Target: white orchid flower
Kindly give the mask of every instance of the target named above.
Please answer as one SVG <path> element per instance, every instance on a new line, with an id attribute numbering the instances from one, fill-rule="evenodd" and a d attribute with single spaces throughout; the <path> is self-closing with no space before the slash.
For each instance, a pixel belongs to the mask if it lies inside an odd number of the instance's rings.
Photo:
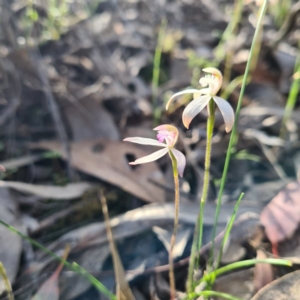
<path id="1" fill-rule="evenodd" d="M 224 120 L 226 132 L 230 132 L 233 126 L 234 122 L 234 112 L 230 104 L 224 99 L 220 97 L 216 96 L 222 85 L 223 78 L 221 73 L 218 69 L 211 67 L 203 69 L 203 71 L 211 74 L 204 77 L 200 78 L 199 83 L 204 87 L 208 86 L 207 88 L 201 89 L 188 89 L 174 94 L 169 100 L 166 106 L 167 111 L 168 110 L 170 103 L 178 96 L 191 93 L 193 94 L 193 99 L 186 107 L 183 112 L 182 119 L 183 123 L 186 128 L 189 128 L 189 126 L 194 117 L 207 105 L 212 98 L 221 112 Z"/>
<path id="2" fill-rule="evenodd" d="M 139 144 L 163 147 L 163 149 L 157 151 L 151 154 L 138 159 L 133 162 L 128 163 L 131 165 L 134 165 L 146 163 L 154 161 L 160 158 L 166 154 L 171 152 L 177 160 L 177 168 L 179 176 L 183 176 L 184 168 L 185 170 L 186 160 L 184 154 L 174 148 L 178 138 L 179 133 L 177 128 L 171 125 L 165 124 L 152 129 L 158 131 L 157 136 L 158 141 L 150 138 L 132 137 L 126 138 L 122 141 L 126 141 Z"/>

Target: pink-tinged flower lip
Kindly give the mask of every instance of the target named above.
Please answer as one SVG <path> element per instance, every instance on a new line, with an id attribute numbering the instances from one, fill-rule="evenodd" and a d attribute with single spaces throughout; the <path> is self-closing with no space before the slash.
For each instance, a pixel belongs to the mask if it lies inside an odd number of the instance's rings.
<path id="1" fill-rule="evenodd" d="M 158 131 L 157 138 L 159 142 L 167 141 L 166 142 L 167 146 L 170 147 L 174 147 L 175 143 L 176 144 L 179 133 L 177 128 L 175 126 L 167 124 L 165 124 L 163 125 L 157 126 L 157 127 L 152 130 L 154 130 Z"/>
<path id="2" fill-rule="evenodd" d="M 162 143 L 163 142 L 169 138 L 171 134 L 171 132 L 165 130 L 163 131 L 158 131 L 157 137 L 158 141 Z"/>

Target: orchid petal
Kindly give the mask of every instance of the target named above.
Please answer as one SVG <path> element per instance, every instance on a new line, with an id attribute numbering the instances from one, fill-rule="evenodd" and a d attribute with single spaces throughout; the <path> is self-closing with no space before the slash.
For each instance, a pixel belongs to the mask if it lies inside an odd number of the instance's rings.
<path id="1" fill-rule="evenodd" d="M 190 124 L 193 119 L 209 102 L 211 98 L 209 95 L 205 95 L 207 96 L 202 96 L 194 100 L 187 105 L 183 112 L 182 119 L 184 126 L 188 129 Z"/>
<path id="2" fill-rule="evenodd" d="M 169 150 L 169 148 L 163 148 L 151 154 L 138 159 L 133 162 L 128 163 L 131 165 L 133 165 L 142 164 L 154 161 L 160 158 L 166 154 Z"/>
<path id="3" fill-rule="evenodd" d="M 234 122 L 234 112 L 230 104 L 225 100 L 219 97 L 215 96 L 213 98 L 218 107 L 222 114 L 224 121 L 225 125 L 225 129 L 227 133 L 230 132 L 233 126 Z"/>
<path id="4" fill-rule="evenodd" d="M 178 129 L 174 126 L 169 124 L 162 124 L 164 125 L 160 125 L 154 128 L 154 129 L 152 130 L 159 131 L 165 130 L 174 132 L 178 133 Z"/>
<path id="5" fill-rule="evenodd" d="M 176 93 L 173 95 L 172 96 L 168 101 L 166 105 L 166 110 L 168 110 L 170 104 L 175 97 L 185 94 L 190 94 L 199 93 L 199 90 L 195 89 L 187 89 L 185 90 L 184 90 L 180 92 Z"/>
<path id="6" fill-rule="evenodd" d="M 160 142 L 156 140 L 148 138 L 134 137 L 128 137 L 130 138 L 125 138 L 123 141 L 135 143 L 139 144 L 148 145 L 163 147 L 166 147 L 166 144 Z"/>
<path id="7" fill-rule="evenodd" d="M 177 161 L 177 168 L 178 172 L 181 177 L 183 176 L 183 174 L 186 164 L 186 159 L 183 153 L 173 148 L 171 148 L 172 153 L 175 157 Z"/>

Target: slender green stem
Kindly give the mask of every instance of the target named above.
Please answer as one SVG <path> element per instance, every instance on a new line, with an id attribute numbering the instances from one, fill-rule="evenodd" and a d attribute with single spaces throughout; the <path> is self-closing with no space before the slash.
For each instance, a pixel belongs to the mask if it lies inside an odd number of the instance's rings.
<path id="1" fill-rule="evenodd" d="M 216 297 L 230 300 L 243 300 L 243 299 L 236 297 L 230 295 L 225 293 L 213 291 L 200 291 L 202 292 L 195 293 L 191 293 L 190 298 L 191 299 L 195 299 L 197 296 L 197 298 L 201 296 L 207 297 L 211 297 L 216 296 Z"/>
<path id="2" fill-rule="evenodd" d="M 261 24 L 257 23 L 257 28 L 256 26 L 255 35 L 257 30 L 257 38 L 254 45 L 252 54 L 249 55 L 253 56 L 251 58 L 250 72 L 254 71 L 256 69 L 259 58 L 259 56 L 261 48 L 262 40 L 263 36 L 262 23 Z M 263 7 L 261 6 L 257 14 L 257 15 L 261 15 L 260 14 L 263 9 Z M 252 44 L 254 40 L 255 39 L 253 39 Z"/>
<path id="3" fill-rule="evenodd" d="M 287 102 L 285 107 L 284 114 L 281 126 L 280 132 L 280 136 L 281 138 L 285 138 L 286 128 L 286 123 L 289 119 L 297 101 L 297 97 L 300 89 L 300 55 L 298 52 L 298 54 L 295 65 L 294 74 L 294 79 L 289 93 Z M 300 46 L 300 41 L 299 44 Z"/>
<path id="4" fill-rule="evenodd" d="M 203 229 L 204 204 L 205 205 L 207 199 L 209 188 L 210 174 L 211 156 L 211 152 L 212 140 L 215 118 L 215 105 L 213 100 L 211 99 L 208 106 L 209 114 L 209 116 L 207 122 L 207 141 L 206 148 L 205 161 L 204 178 L 202 194 L 200 202 L 200 215 L 199 234 L 198 247 L 198 251 L 200 251 L 202 245 Z M 200 266 L 198 265 L 199 259 L 197 259 L 197 265 L 196 267 Z"/>
<path id="5" fill-rule="evenodd" d="M 221 99 L 222 98 L 226 100 L 228 99 L 228 98 L 233 92 L 237 87 L 241 85 L 244 75 L 241 75 L 232 80 L 227 86 L 225 90 L 224 89 L 221 95 Z M 248 83 L 250 82 L 250 77 L 249 75 L 247 84 Z"/>
<path id="6" fill-rule="evenodd" d="M 277 259 L 270 258 L 266 259 L 253 259 L 236 262 L 225 266 L 214 271 L 206 274 L 197 282 L 197 285 L 204 283 L 211 285 L 213 284 L 216 278 L 226 273 L 234 271 L 234 270 L 244 268 L 251 267 L 258 263 L 265 263 L 273 265 L 278 265 L 290 267 L 293 265 L 292 261 L 284 259 Z"/>
<path id="7" fill-rule="evenodd" d="M 194 268 L 195 258 L 197 250 L 198 240 L 199 236 L 198 234 L 198 230 L 200 222 L 200 214 L 198 214 L 193 237 L 193 241 L 192 245 L 190 258 L 189 263 L 188 274 L 188 278 L 186 286 L 186 289 L 188 293 L 192 293 L 193 291 L 193 282 Z"/>
<path id="8" fill-rule="evenodd" d="M 176 294 L 175 277 L 174 271 L 173 256 L 173 250 L 175 245 L 178 227 L 179 213 L 179 203 L 180 199 L 179 192 L 179 182 L 177 165 L 177 161 L 172 152 L 170 150 L 169 152 L 172 162 L 173 174 L 174 178 L 175 192 L 175 208 L 174 225 L 173 232 L 170 245 L 169 256 L 169 263 L 170 267 L 169 271 L 170 289 L 171 293 L 170 298 L 171 300 L 175 299 Z"/>
<path id="9" fill-rule="evenodd" d="M 234 8 L 233 13 L 233 18 L 230 25 L 230 32 L 228 36 L 228 40 L 231 40 L 235 38 L 238 25 L 241 19 L 242 13 L 243 4 L 243 0 L 235 0 Z M 230 81 L 232 61 L 234 56 L 234 52 L 232 48 L 233 47 L 229 47 L 228 51 L 225 51 L 225 63 L 224 70 L 223 83 L 224 81 L 227 85 Z M 224 47 L 223 50 L 224 52 Z"/>
<path id="10" fill-rule="evenodd" d="M 242 192 L 236 203 L 234 209 L 227 227 L 225 232 L 224 237 L 222 241 L 221 248 L 220 247 L 218 258 L 216 264 L 215 269 L 218 269 L 220 262 L 222 258 L 223 252 L 224 247 L 229 237 L 232 227 L 234 223 L 237 212 L 242 199 L 244 195 Z M 213 252 L 211 256 L 210 255 L 211 259 L 213 256 Z"/>
<path id="11" fill-rule="evenodd" d="M 215 54 L 217 62 L 221 62 L 224 58 L 226 54 L 226 51 L 224 51 L 224 45 L 234 34 L 235 36 L 235 31 L 241 19 L 242 13 L 243 4 L 243 0 L 236 0 L 235 3 L 234 9 L 232 13 L 232 17 L 230 22 L 222 35 L 221 39 L 218 45 L 215 49 Z"/>
<path id="12" fill-rule="evenodd" d="M 214 278 L 216 278 L 221 275 L 225 273 L 230 272 L 236 269 L 239 269 L 253 266 L 258 263 L 264 263 L 276 265 L 287 266 L 292 266 L 292 262 L 288 260 L 284 259 L 276 259 L 271 258 L 267 259 L 253 259 L 236 262 L 225 266 L 216 270 L 208 275 L 206 276 L 211 277 L 213 273 Z"/>
<path id="13" fill-rule="evenodd" d="M 116 296 L 109 291 L 105 286 L 92 275 L 89 273 L 83 268 L 76 263 L 72 263 L 72 264 L 65 260 L 60 257 L 42 245 L 27 236 L 23 234 L 15 228 L 4 222 L 4 221 L 0 220 L 0 224 L 1 224 L 9 230 L 20 236 L 22 238 L 28 241 L 33 245 L 41 250 L 61 263 L 66 267 L 75 272 L 83 276 L 84 277 L 101 292 L 110 299 L 115 300 L 117 300 Z"/>
<path id="14" fill-rule="evenodd" d="M 215 105 L 213 99 L 211 99 L 208 105 L 208 111 L 209 115 L 207 121 L 207 138 L 205 160 L 204 177 L 202 194 L 200 202 L 200 208 L 196 226 L 195 225 L 195 230 L 193 244 L 191 253 L 190 260 L 188 275 L 188 280 L 187 284 L 188 292 L 192 292 L 193 286 L 193 274 L 195 267 L 195 259 L 196 261 L 196 268 L 199 268 L 200 254 L 197 255 L 197 260 L 196 257 L 196 249 L 198 249 L 199 254 L 202 245 L 203 231 L 203 223 L 204 209 L 208 194 L 209 188 L 210 175 L 211 155 L 211 148 L 213 132 L 214 125 L 215 119 Z"/>
<path id="15" fill-rule="evenodd" d="M 261 8 L 257 25 L 254 35 L 251 47 L 250 52 L 249 58 L 247 62 L 244 75 L 240 93 L 238 102 L 236 110 L 235 122 L 232 130 L 228 147 L 225 160 L 223 172 L 221 180 L 219 193 L 218 195 L 217 204 L 214 222 L 212 240 L 212 244 L 211 253 L 215 252 L 214 251 L 214 239 L 216 235 L 216 230 L 218 222 L 221 204 L 221 201 L 224 189 L 230 160 L 231 156 L 231 150 L 234 145 L 234 142 L 236 134 L 236 128 L 238 120 L 242 102 L 249 73 L 255 46 L 259 37 L 260 28 L 262 24 L 263 19 L 267 6 L 268 0 L 264 0 Z"/>

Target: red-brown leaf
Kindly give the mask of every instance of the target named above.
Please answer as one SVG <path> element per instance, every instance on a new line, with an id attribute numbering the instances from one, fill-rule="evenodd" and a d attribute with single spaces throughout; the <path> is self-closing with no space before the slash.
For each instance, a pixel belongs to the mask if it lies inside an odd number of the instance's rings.
<path id="1" fill-rule="evenodd" d="M 260 219 L 265 228 L 266 234 L 268 238 L 271 242 L 274 245 L 292 236 L 296 229 L 297 229 L 300 222 L 300 182 L 291 182 L 273 198 L 271 202 L 265 207 L 261 214 Z"/>

